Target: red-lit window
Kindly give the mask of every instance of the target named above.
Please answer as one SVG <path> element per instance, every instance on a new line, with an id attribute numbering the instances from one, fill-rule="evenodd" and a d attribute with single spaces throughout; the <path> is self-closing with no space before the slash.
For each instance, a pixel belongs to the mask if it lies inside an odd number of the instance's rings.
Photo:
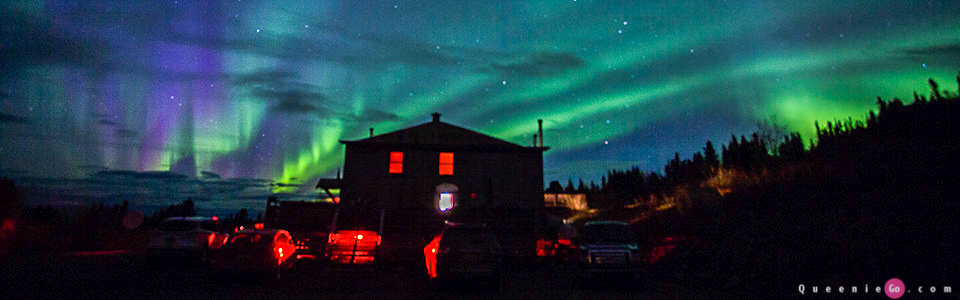
<path id="1" fill-rule="evenodd" d="M 391 152 L 390 155 L 389 169 L 389 173 L 394 174 L 401 174 L 403 171 L 403 152 Z"/>
<path id="2" fill-rule="evenodd" d="M 453 175 L 453 171 L 454 153 L 439 153 L 439 175 Z"/>

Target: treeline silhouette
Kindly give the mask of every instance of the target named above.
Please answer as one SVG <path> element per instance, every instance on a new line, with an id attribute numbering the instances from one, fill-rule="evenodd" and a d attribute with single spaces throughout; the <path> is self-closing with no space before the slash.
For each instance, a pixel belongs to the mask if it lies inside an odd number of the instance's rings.
<path id="1" fill-rule="evenodd" d="M 758 184 L 783 177 L 795 179 L 797 172 L 809 172 L 812 164 L 838 164 L 872 177 L 891 175 L 884 180 L 907 183 L 905 175 L 944 171 L 945 163 L 958 160 L 950 153 L 956 153 L 956 127 L 952 122 L 957 116 L 957 96 L 948 91 L 941 91 L 937 83 L 930 78 L 930 96 L 914 94 L 913 102 L 907 105 L 897 98 L 887 101 L 877 98 L 877 112 L 869 111 L 864 120 L 849 119 L 829 121 L 823 125 L 815 121 L 816 137 L 805 146 L 803 138 L 798 132 L 757 132 L 750 135 L 732 136 L 718 153 L 712 141 L 707 141 L 704 147 L 689 158 L 682 159 L 678 153 L 663 167 L 663 173 L 642 171 L 637 167 L 624 170 L 610 170 L 601 179 L 600 184 L 593 182 L 586 184 L 581 180 L 576 187 L 570 179 L 565 188 L 557 181 L 551 182 L 545 192 L 550 193 L 587 193 L 590 208 L 615 208 L 638 203 L 653 207 L 675 200 L 671 198 L 680 189 L 688 190 L 699 187 L 715 189 L 722 194 L 733 189 L 733 185 Z M 908 168 L 910 172 L 892 174 L 893 167 Z M 759 131 L 770 131 L 770 124 L 759 124 Z M 956 77 L 960 87 L 960 76 Z"/>
<path id="2" fill-rule="evenodd" d="M 127 228 L 123 220 L 131 212 L 130 203 L 126 200 L 119 204 L 107 205 L 100 203 L 93 203 L 75 210 L 67 210 L 48 205 L 27 205 L 23 203 L 26 194 L 12 179 L 0 178 L 0 254 L 16 251 L 61 251 L 104 250 L 118 249 L 140 251 L 145 247 L 151 233 L 161 221 L 171 217 L 197 216 L 194 201 L 190 199 L 163 208 L 144 218 L 142 224 L 127 224 L 135 228 Z M 249 214 L 246 208 L 220 219 L 221 229 L 226 232 L 231 232 L 240 225 L 251 227 L 263 218 L 259 213 L 254 219 Z"/>
<path id="3" fill-rule="evenodd" d="M 954 279 L 960 266 L 960 244 L 954 240 L 960 232 L 960 179 L 957 175 L 960 164 L 960 102 L 957 94 L 941 90 L 931 79 L 929 96 L 917 95 L 909 105 L 896 98 L 891 100 L 877 99 L 877 110 L 868 112 L 863 120 L 845 119 L 816 124 L 816 138 L 805 147 L 799 133 L 786 134 L 777 139 L 765 139 L 763 133 L 731 138 L 721 149 L 719 166 L 708 163 L 710 155 L 698 153 L 685 160 L 676 155 L 667 165 L 658 187 L 649 183 L 650 174 L 633 170 L 609 172 L 598 191 L 599 195 L 620 193 L 634 198 L 609 200 L 611 206 L 652 199 L 689 208 L 665 223 L 672 227 L 692 227 L 698 242 L 678 249 L 658 267 L 663 271 L 695 284 L 735 290 L 754 296 L 782 295 L 794 291 L 799 283 L 827 285 L 880 284 L 893 277 L 925 284 L 939 284 Z M 723 196 L 710 197 L 690 191 L 706 190 Z M 615 180 L 619 175 L 629 177 L 626 182 Z"/>

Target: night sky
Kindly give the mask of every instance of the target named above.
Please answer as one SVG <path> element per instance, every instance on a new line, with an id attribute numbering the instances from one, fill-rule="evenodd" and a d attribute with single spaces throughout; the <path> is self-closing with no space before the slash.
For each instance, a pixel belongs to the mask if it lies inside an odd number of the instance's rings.
<path id="1" fill-rule="evenodd" d="M 545 180 L 597 179 L 608 169 L 635 166 L 657 172 L 676 151 L 687 158 L 707 141 L 726 142 L 732 134 L 750 134 L 759 120 L 772 118 L 810 138 L 815 120 L 861 118 L 875 105 L 876 97 L 912 99 L 912 91 L 928 93 L 927 78 L 937 79 L 945 89 L 956 90 L 954 77 L 960 69 L 960 1 L 590 1 L 313 1 L 297 2 L 168 0 L 100 2 L 4 1 L 0 17 L 0 176 L 80 179 L 97 170 L 173 171 L 196 174 L 206 170 L 226 178 L 262 178 L 287 183 L 313 183 L 316 178 L 333 175 L 343 162 L 343 147 L 337 140 L 364 138 L 370 126 L 382 133 L 429 121 L 431 112 L 442 112 L 444 121 L 529 146 L 539 117 L 545 120 Z"/>

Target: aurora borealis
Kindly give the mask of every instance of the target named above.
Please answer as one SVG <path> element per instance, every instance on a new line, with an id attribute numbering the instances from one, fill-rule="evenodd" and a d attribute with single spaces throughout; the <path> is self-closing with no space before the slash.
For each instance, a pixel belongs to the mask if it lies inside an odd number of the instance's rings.
<path id="1" fill-rule="evenodd" d="M 911 99 L 914 90 L 926 95 L 928 77 L 939 81 L 944 89 L 955 90 L 954 77 L 960 69 L 960 1 L 454 1 L 306 1 L 302 2 L 169 0 L 138 3 L 134 1 L 23 1 L 2 3 L 0 41 L 0 175 L 80 179 L 94 170 L 174 171 L 193 175 L 208 171 L 227 178 L 263 178 L 285 183 L 312 183 L 321 176 L 331 176 L 343 162 L 343 147 L 337 140 L 363 138 L 372 126 L 378 134 L 429 121 L 431 112 L 442 112 L 444 121 L 529 146 L 539 117 L 545 120 L 545 179 L 566 182 L 566 178 L 596 180 L 608 169 L 634 166 L 658 172 L 675 151 L 687 157 L 707 141 L 726 142 L 731 134 L 750 134 L 757 120 L 773 118 L 810 138 L 814 121 L 863 117 L 879 97 Z"/>

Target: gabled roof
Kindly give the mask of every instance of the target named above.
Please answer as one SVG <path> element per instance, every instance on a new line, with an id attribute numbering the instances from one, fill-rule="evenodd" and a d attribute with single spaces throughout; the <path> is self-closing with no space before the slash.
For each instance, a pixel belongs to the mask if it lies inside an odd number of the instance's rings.
<path id="1" fill-rule="evenodd" d="M 360 140 L 348 141 L 340 140 L 345 144 L 381 145 L 439 146 L 451 146 L 456 147 L 512 149 L 521 150 L 536 147 L 526 147 L 499 139 L 464 128 L 439 121 L 439 114 L 435 114 L 433 121 L 412 127 Z"/>

